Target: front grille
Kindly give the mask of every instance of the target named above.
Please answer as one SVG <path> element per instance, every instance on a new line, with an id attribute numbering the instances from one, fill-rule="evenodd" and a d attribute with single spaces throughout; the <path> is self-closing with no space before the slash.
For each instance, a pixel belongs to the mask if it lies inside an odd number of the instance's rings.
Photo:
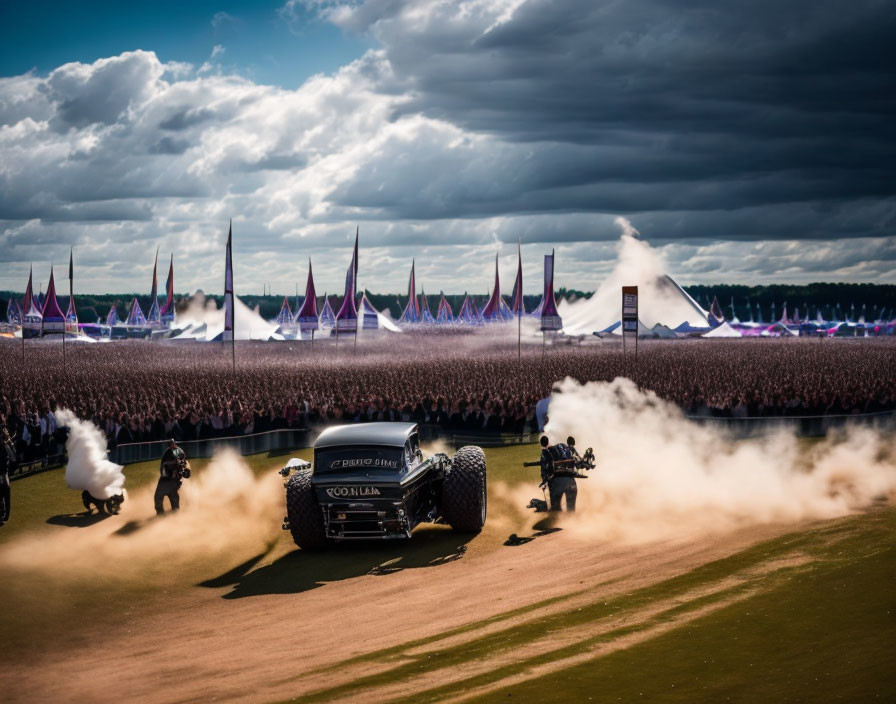
<path id="1" fill-rule="evenodd" d="M 343 508 L 336 506 L 325 509 L 325 519 L 328 537 L 338 539 L 343 538 L 348 539 L 405 537 L 409 534 L 406 521 L 397 515 L 396 511 L 390 511 L 388 517 L 386 511 L 352 509 L 347 507 Z"/>

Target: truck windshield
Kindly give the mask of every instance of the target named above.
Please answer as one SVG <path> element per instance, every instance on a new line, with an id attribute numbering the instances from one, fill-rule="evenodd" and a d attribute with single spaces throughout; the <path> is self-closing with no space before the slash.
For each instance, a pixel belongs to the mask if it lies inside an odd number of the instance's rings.
<path id="1" fill-rule="evenodd" d="M 317 450 L 314 473 L 349 472 L 361 470 L 366 471 L 374 470 L 393 473 L 404 469 L 403 454 L 403 448 L 381 447 L 344 447 L 338 448 Z"/>

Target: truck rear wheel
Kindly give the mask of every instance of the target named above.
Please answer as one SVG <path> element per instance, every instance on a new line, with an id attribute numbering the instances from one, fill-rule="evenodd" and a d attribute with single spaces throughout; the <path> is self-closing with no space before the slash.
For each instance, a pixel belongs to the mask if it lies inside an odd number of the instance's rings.
<path id="1" fill-rule="evenodd" d="M 309 469 L 295 474 L 289 479 L 286 489 L 287 515 L 291 534 L 296 545 L 305 550 L 318 550 L 327 546 L 328 541 L 326 537 L 325 528 L 321 509 L 315 496 L 311 481 L 312 473 Z"/>
<path id="2" fill-rule="evenodd" d="M 457 451 L 452 461 L 450 471 L 445 474 L 442 511 L 444 519 L 456 532 L 477 533 L 481 531 L 485 523 L 487 511 L 487 487 L 486 460 L 482 449 L 476 446 L 466 446 Z"/>

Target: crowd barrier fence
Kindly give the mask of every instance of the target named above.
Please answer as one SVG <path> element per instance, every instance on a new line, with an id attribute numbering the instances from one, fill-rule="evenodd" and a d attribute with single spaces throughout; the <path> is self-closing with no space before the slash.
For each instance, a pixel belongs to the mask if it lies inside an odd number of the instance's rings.
<path id="1" fill-rule="evenodd" d="M 307 429 L 282 429 L 260 433 L 228 437 L 210 438 L 188 441 L 181 441 L 177 444 L 183 449 L 188 458 L 207 458 L 223 448 L 230 448 L 242 455 L 250 455 L 265 452 L 274 453 L 307 447 L 312 433 Z M 163 452 L 168 446 L 168 441 L 129 443 L 116 446 L 109 453 L 110 461 L 124 465 L 160 459 Z"/>

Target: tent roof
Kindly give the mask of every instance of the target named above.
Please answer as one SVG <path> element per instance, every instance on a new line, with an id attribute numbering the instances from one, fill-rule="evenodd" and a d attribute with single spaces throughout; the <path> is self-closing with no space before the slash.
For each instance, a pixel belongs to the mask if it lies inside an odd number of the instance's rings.
<path id="1" fill-rule="evenodd" d="M 723 322 L 709 331 L 700 336 L 704 338 L 737 338 L 742 337 L 741 333 L 734 329 L 727 321 L 723 321 Z"/>

